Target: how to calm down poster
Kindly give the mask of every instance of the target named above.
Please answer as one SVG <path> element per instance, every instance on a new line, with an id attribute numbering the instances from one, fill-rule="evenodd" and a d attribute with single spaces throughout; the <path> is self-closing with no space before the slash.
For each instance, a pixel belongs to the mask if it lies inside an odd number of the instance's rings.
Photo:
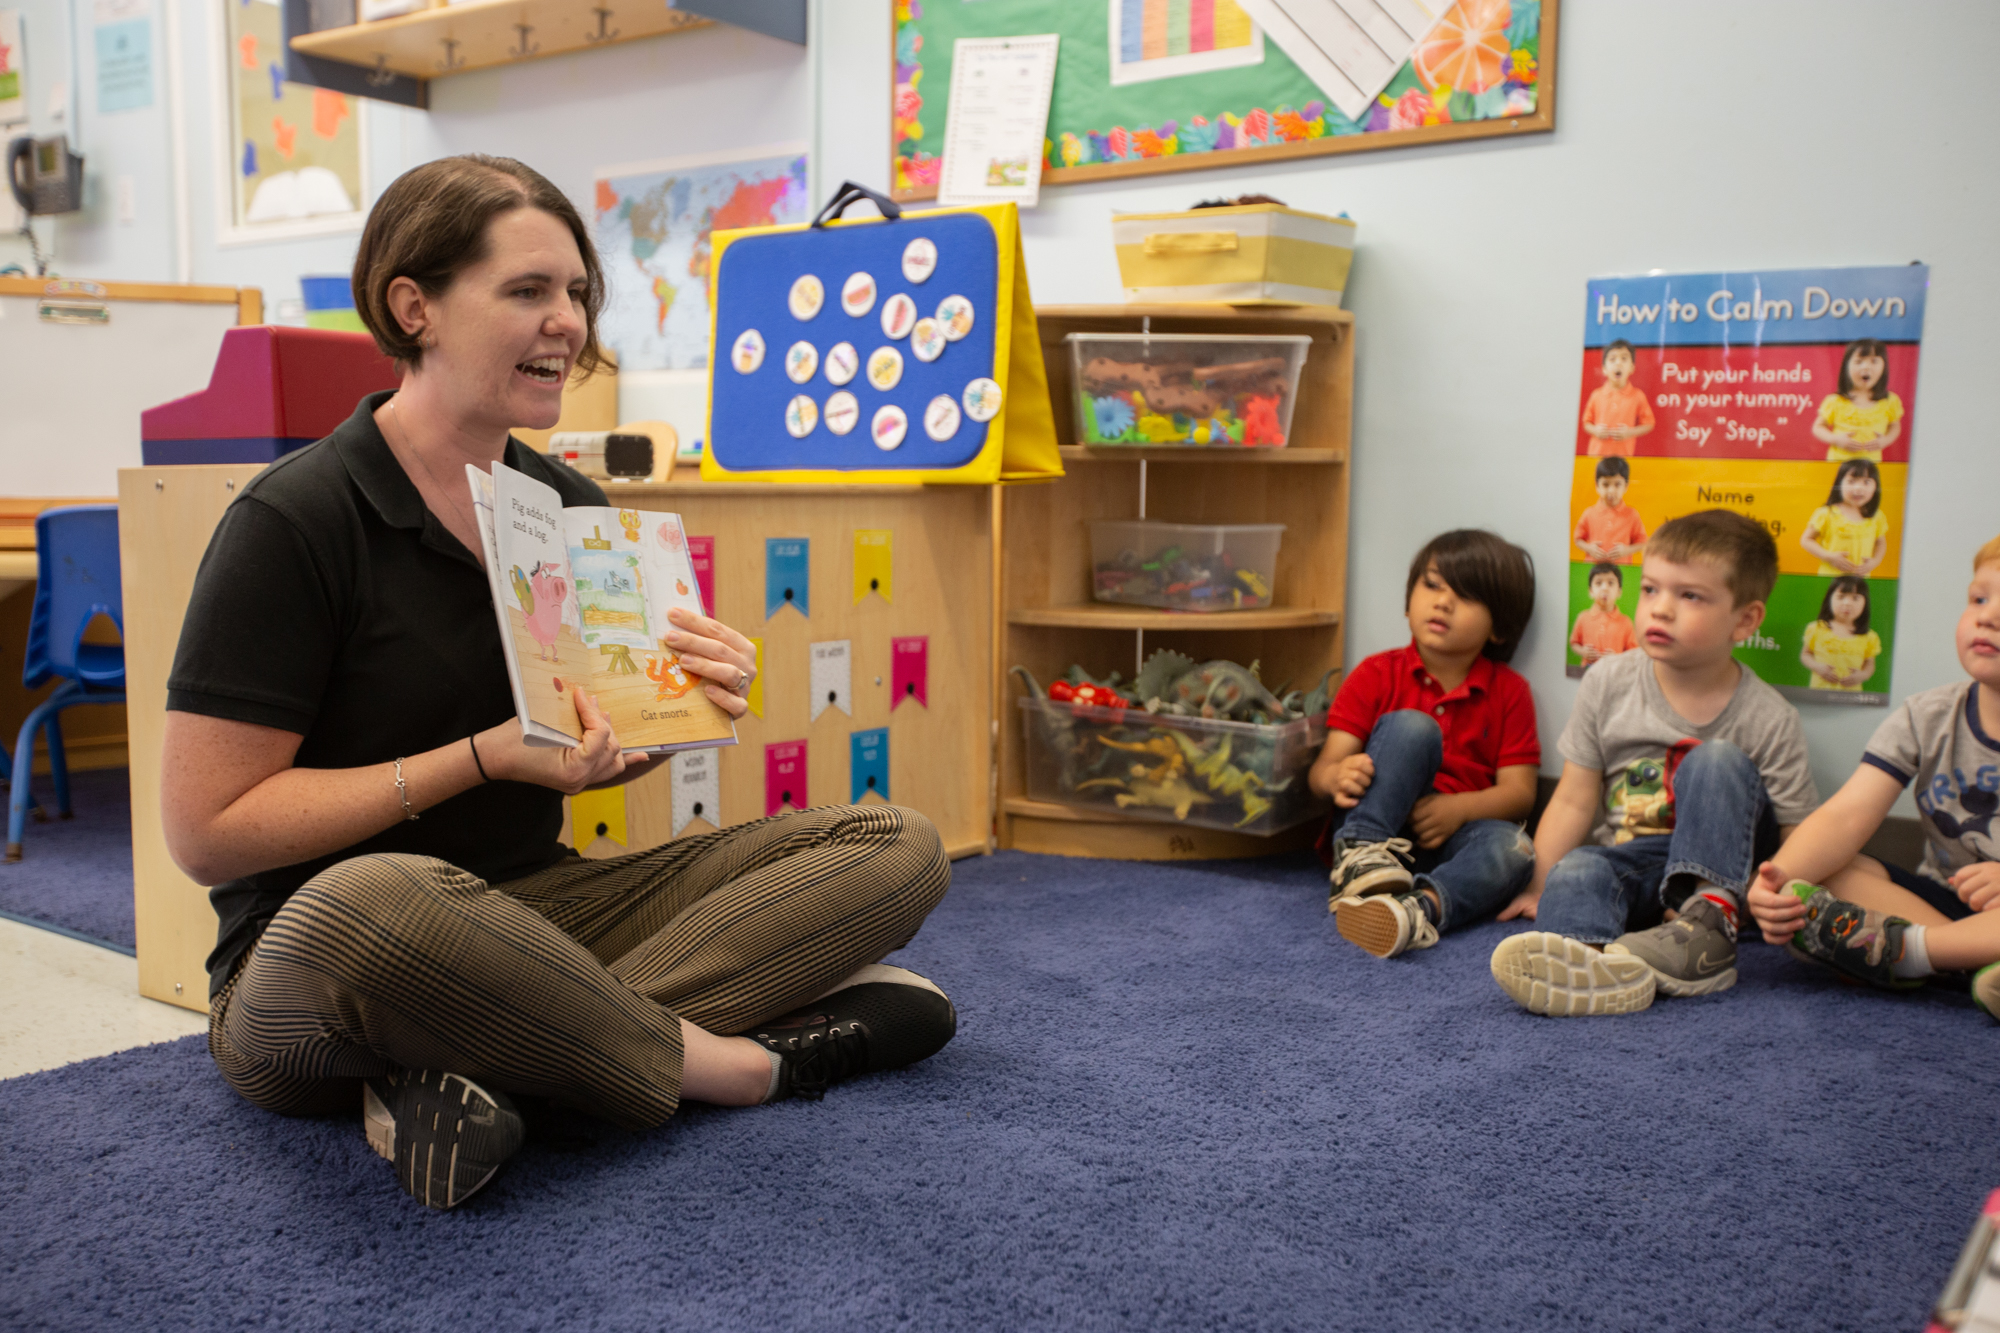
<path id="1" fill-rule="evenodd" d="M 1736 653 L 1757 674 L 1797 701 L 1884 705 L 1888 699 L 1909 462 L 1916 432 L 1916 390 L 1928 268 L 1911 266 L 1664 275 L 1594 280 L 1588 284 L 1580 392 L 1575 407 L 1569 544 L 1568 671 L 1576 677 L 1602 656 L 1632 647 L 1645 541 L 1667 519 L 1719 507 L 1746 514 L 1773 533 L 1780 573 L 1761 628 Z"/>

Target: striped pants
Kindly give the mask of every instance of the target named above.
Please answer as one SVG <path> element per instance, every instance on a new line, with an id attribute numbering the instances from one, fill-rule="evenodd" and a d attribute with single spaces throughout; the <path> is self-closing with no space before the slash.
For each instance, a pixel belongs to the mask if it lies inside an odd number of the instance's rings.
<path id="1" fill-rule="evenodd" d="M 493 886 L 436 858 L 382 853 L 344 861 L 313 878 L 286 902 L 211 1006 L 210 1052 L 229 1084 L 255 1105 L 287 1114 L 326 1114 L 359 1105 L 359 1081 L 397 1067 L 449 1070 L 506 1092 L 549 1099 L 636 1129 L 668 1120 L 679 1104 L 683 1052 L 680 1019 L 720 1035 L 736 1034 L 799 1005 L 911 940 L 949 885 L 950 867 L 934 827 L 917 812 L 881 804 L 807 809 L 602 861 L 574 858 L 527 877 Z"/>

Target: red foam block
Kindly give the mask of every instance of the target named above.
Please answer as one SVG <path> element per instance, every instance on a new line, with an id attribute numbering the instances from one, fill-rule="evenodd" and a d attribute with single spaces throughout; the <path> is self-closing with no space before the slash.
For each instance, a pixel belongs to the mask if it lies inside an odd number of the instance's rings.
<path id="1" fill-rule="evenodd" d="M 367 393 L 398 387 L 400 380 L 392 362 L 378 351 L 371 336 L 361 332 L 270 326 L 249 326 L 226 330 L 208 388 L 142 412 L 142 438 L 152 440 L 281 437 L 316 439 L 328 434 L 351 415 L 359 399 Z"/>

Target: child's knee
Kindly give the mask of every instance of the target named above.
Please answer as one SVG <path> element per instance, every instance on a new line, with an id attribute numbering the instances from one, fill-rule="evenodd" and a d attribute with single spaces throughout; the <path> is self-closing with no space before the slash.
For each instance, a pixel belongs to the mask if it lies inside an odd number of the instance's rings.
<path id="1" fill-rule="evenodd" d="M 1749 778 L 1761 781 L 1755 762 L 1743 749 L 1728 740 L 1716 739 L 1695 746 L 1682 761 L 1675 775 L 1675 785 L 1706 780 L 1725 775 L 1733 779 Z"/>
<path id="2" fill-rule="evenodd" d="M 1443 733 L 1440 724 L 1428 713 L 1412 709 L 1402 709 L 1383 714 L 1371 730 L 1368 746 L 1370 753 L 1392 753 L 1400 755 L 1424 756 L 1434 765 L 1442 760 Z"/>

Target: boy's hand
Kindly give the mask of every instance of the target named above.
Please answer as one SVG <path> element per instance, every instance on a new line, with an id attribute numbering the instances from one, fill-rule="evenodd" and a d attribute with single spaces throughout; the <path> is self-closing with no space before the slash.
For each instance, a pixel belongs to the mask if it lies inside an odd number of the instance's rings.
<path id="1" fill-rule="evenodd" d="M 1350 756 L 1341 762 L 1335 771 L 1333 785 L 1333 798 L 1336 805 L 1345 808 L 1354 808 L 1372 783 L 1374 768 L 1371 758 L 1364 752 Z"/>
<path id="2" fill-rule="evenodd" d="M 1418 845 L 1425 849 L 1436 849 L 1460 829 L 1466 821 L 1453 797 L 1447 794 L 1432 792 L 1418 799 L 1412 808 L 1410 823 Z"/>
<path id="3" fill-rule="evenodd" d="M 1758 923 L 1766 942 L 1775 945 L 1786 945 L 1802 924 L 1805 913 L 1805 904 L 1785 888 L 1794 877 L 1774 863 L 1767 861 L 1761 865 L 1748 890 L 1747 897 L 1751 913 Z"/>
<path id="4" fill-rule="evenodd" d="M 1536 920 L 1541 889 L 1532 884 L 1528 888 L 1522 891 L 1499 913 L 1497 920 L 1504 921 L 1517 919 Z"/>
<path id="5" fill-rule="evenodd" d="M 1966 905 L 1976 911 L 1994 910 L 2000 907 L 2000 862 L 1981 862 L 1961 869 L 1950 877 L 1949 883 Z"/>

